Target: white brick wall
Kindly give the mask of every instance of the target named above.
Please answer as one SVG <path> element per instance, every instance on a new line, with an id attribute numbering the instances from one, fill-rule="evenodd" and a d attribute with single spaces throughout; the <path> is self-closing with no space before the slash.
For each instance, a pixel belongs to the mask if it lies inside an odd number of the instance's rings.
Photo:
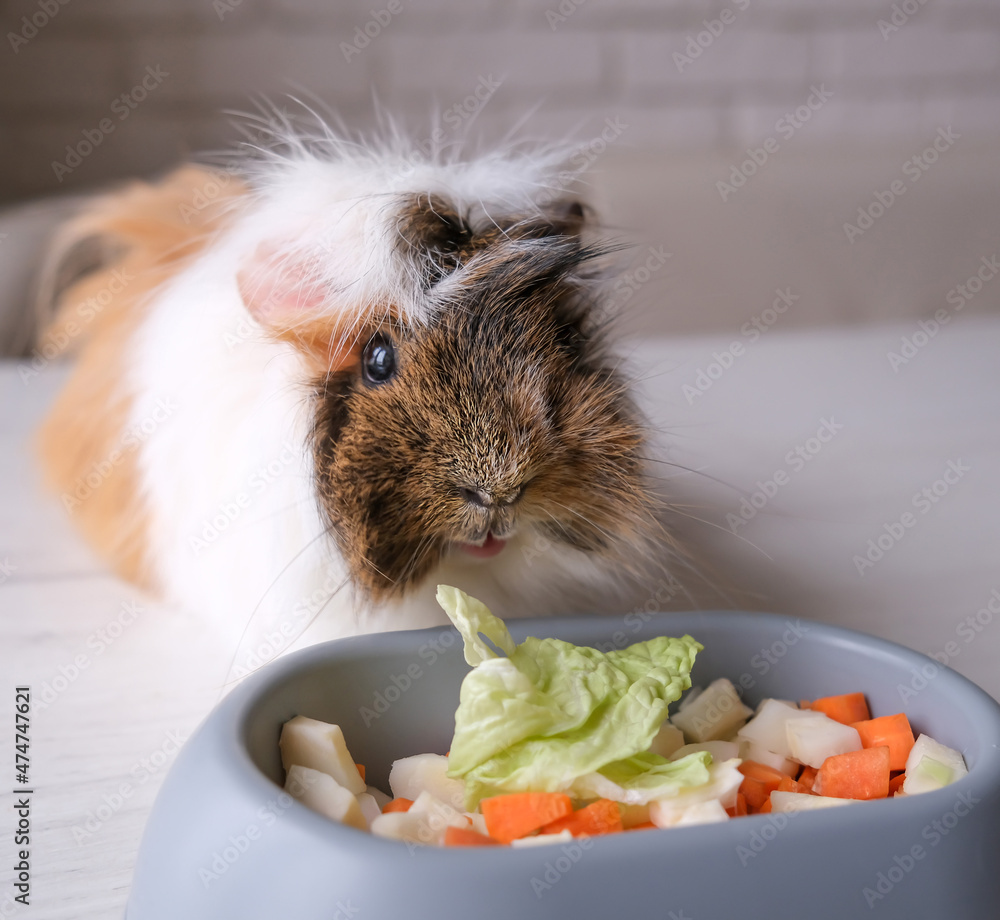
<path id="1" fill-rule="evenodd" d="M 0 14 L 0 197 L 8 200 L 163 168 L 201 148 L 227 145 L 237 137 L 221 110 L 251 108 L 250 95 L 310 91 L 361 128 L 371 124 L 373 94 L 420 132 L 434 103 L 445 109 L 471 94 L 482 76 L 504 77 L 503 85 L 476 119 L 477 128 L 500 134 L 536 105 L 525 130 L 545 137 L 573 130 L 583 139 L 597 133 L 605 117 L 620 117 L 629 127 L 618 143 L 630 148 L 736 151 L 767 138 L 781 114 L 804 102 L 812 84 L 824 83 L 835 95 L 795 136 L 796 146 L 866 143 L 917 143 L 941 124 L 951 123 L 968 138 L 1000 139 L 1000 5 L 993 0 L 926 0 L 899 30 L 884 39 L 876 25 L 905 0 L 561 0 L 406 0 L 364 49 L 347 60 L 341 49 L 387 0 L 105 0 L 10 0 Z M 58 182 L 52 164 L 107 114 L 113 101 L 138 83 L 150 64 L 171 74 L 82 163 Z M 706 31 L 705 20 L 722 32 L 679 70 L 673 56 Z M 37 35 L 13 49 L 9 36 L 24 32 L 24 16 L 36 19 Z"/>

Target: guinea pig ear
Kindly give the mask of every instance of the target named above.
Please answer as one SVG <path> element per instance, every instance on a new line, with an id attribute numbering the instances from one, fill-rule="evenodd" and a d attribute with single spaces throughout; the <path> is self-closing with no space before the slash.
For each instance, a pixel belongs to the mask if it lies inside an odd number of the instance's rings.
<path id="1" fill-rule="evenodd" d="M 259 245 L 252 258 L 248 259 L 237 273 L 237 284 L 242 301 L 253 318 L 274 338 L 288 342 L 298 348 L 317 371 L 328 373 L 346 368 L 357 360 L 357 344 L 353 333 L 353 325 L 343 313 L 332 309 L 333 295 L 317 264 L 307 256 L 286 251 L 267 243 Z"/>

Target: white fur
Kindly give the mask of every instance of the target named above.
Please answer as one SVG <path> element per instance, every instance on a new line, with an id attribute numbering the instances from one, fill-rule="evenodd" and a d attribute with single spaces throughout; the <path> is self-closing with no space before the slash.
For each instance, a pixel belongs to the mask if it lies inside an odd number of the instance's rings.
<path id="1" fill-rule="evenodd" d="M 526 159 L 487 158 L 464 165 L 417 163 L 400 151 L 380 159 L 362 151 L 329 163 L 304 154 L 274 163 L 258 178 L 260 190 L 223 236 L 155 296 L 135 343 L 128 385 L 134 396 L 131 424 L 143 424 L 165 400 L 177 407 L 147 435 L 140 456 L 142 490 L 150 513 L 151 557 L 156 581 L 169 596 L 208 615 L 222 629 L 241 640 L 236 674 L 287 648 L 318 614 L 308 639 L 446 623 L 432 596 L 437 582 L 454 582 L 480 597 L 505 617 L 625 607 L 620 581 L 580 552 L 551 545 L 531 531 L 519 533 L 497 557 L 483 561 L 455 552 L 411 596 L 375 610 L 365 609 L 346 582 L 346 569 L 324 527 L 314 491 L 311 453 L 307 446 L 311 408 L 303 357 L 290 345 L 268 339 L 244 306 L 235 278 L 262 244 L 277 250 L 288 264 L 306 263 L 331 293 L 326 309 L 355 317 L 393 302 L 412 320 L 423 320 L 416 279 L 409 278 L 395 252 L 394 204 L 402 193 L 437 192 L 480 214 L 530 210 L 551 185 L 550 164 Z"/>

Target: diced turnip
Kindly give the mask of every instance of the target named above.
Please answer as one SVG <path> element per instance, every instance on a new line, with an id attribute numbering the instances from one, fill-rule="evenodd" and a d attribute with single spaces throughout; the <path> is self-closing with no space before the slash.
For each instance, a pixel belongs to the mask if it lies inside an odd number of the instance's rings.
<path id="1" fill-rule="evenodd" d="M 691 702 L 681 708 L 671 718 L 672 723 L 683 731 L 686 739 L 693 743 L 725 738 L 740 727 L 753 713 L 751 709 L 743 704 L 733 684 L 727 678 L 720 678 L 712 683 Z"/>
<path id="2" fill-rule="evenodd" d="M 459 811 L 464 811 L 465 785 L 462 780 L 447 777 L 448 760 L 445 756 L 434 754 L 420 754 L 398 760 L 393 763 L 389 777 L 389 784 L 394 797 L 404 797 L 415 801 L 422 791 L 426 791 Z"/>
<path id="3" fill-rule="evenodd" d="M 426 824 L 436 836 L 434 842 L 442 843 L 445 831 L 448 826 L 452 826 L 466 829 L 470 827 L 470 822 L 463 813 L 425 790 L 418 795 L 411 806 L 408 813 L 425 816 Z"/>
<path id="4" fill-rule="evenodd" d="M 838 798 L 794 792 L 784 792 L 775 790 L 770 793 L 771 809 L 772 813 L 784 813 L 819 809 L 852 803 L 859 800 L 844 798 Z"/>
<path id="5" fill-rule="evenodd" d="M 773 700 L 793 709 L 801 709 L 796 701 L 773 698 L 763 698 L 758 704 L 754 711 L 755 715 L 760 713 L 761 710 L 768 701 L 773 699 Z"/>
<path id="6" fill-rule="evenodd" d="M 788 744 L 792 758 L 804 764 L 818 769 L 828 757 L 859 750 L 863 747 L 859 733 L 852 727 L 838 722 L 821 713 L 810 712 L 810 717 L 787 720 L 785 724 Z"/>
<path id="7" fill-rule="evenodd" d="M 488 837 L 489 835 L 484 815 L 477 811 L 472 813 L 468 812 L 464 813 L 466 818 L 468 818 L 472 829 Z"/>
<path id="8" fill-rule="evenodd" d="M 739 743 L 739 757 L 743 760 L 751 760 L 771 767 L 792 777 L 797 775 L 801 766 L 798 762 L 767 750 L 757 743 L 741 739 Z"/>
<path id="9" fill-rule="evenodd" d="M 942 788 L 967 774 L 968 770 L 961 753 L 938 742 L 926 735 L 921 734 L 912 747 L 907 758 L 902 792 L 906 795 L 920 794 Z"/>
<path id="10" fill-rule="evenodd" d="M 294 764 L 288 767 L 285 790 L 308 807 L 334 820 L 366 831 L 369 825 L 354 794 L 342 786 L 327 773 Z"/>
<path id="11" fill-rule="evenodd" d="M 707 783 L 697 787 L 685 789 L 673 796 L 652 801 L 649 805 L 649 816 L 651 821 L 659 827 L 671 827 L 687 809 L 695 805 L 717 800 L 724 810 L 735 805 L 737 793 L 744 778 L 738 768 L 741 761 L 734 759 L 721 762 L 714 762 L 709 768 L 709 779 Z"/>
<path id="12" fill-rule="evenodd" d="M 942 744 L 924 734 L 920 734 L 910 751 L 908 755 L 905 767 L 907 776 L 925 755 L 947 767 L 951 768 L 954 774 L 951 780 L 953 782 L 968 773 L 963 755 L 958 751 Z"/>
<path id="13" fill-rule="evenodd" d="M 376 801 L 381 811 L 393 798 L 376 787 L 370 785 L 366 787 L 365 793 L 369 794 Z"/>
<path id="14" fill-rule="evenodd" d="M 423 844 L 433 844 L 438 842 L 439 836 L 432 831 L 426 821 L 426 814 L 412 814 L 408 811 L 385 813 L 379 815 L 371 824 L 371 832 L 378 836 L 407 842 Z"/>
<path id="15" fill-rule="evenodd" d="M 713 761 L 719 762 L 739 757 L 739 745 L 735 742 L 715 740 L 698 743 L 688 744 L 674 752 L 668 759 L 676 761 L 690 754 L 702 751 L 708 751 L 711 755 Z"/>
<path id="16" fill-rule="evenodd" d="M 623 828 L 627 829 L 650 821 L 649 812 L 650 807 L 649 804 L 623 804 L 619 803 L 619 808 L 621 813 Z"/>
<path id="17" fill-rule="evenodd" d="M 758 713 L 739 730 L 737 738 L 754 743 L 767 750 L 786 758 L 792 758 L 786 727 L 787 722 L 794 719 L 807 719 L 815 717 L 816 713 L 806 710 L 799 710 L 784 702 L 772 699 L 764 701 Z"/>
<path id="18" fill-rule="evenodd" d="M 658 824 L 658 826 L 678 827 L 720 822 L 729 820 L 729 815 L 718 800 L 712 800 L 695 804 L 675 813 L 663 813 L 663 817 L 672 822 L 668 825 Z"/>
<path id="19" fill-rule="evenodd" d="M 696 686 L 692 686 L 684 696 L 680 703 L 678 705 L 677 712 L 681 712 L 691 705 L 703 691 L 703 688 Z"/>
<path id="20" fill-rule="evenodd" d="M 685 743 L 683 732 L 669 721 L 664 721 L 652 742 L 649 749 L 652 753 L 668 758 Z"/>
<path id="21" fill-rule="evenodd" d="M 367 793 L 361 793 L 356 796 L 361 811 L 368 825 L 377 817 L 381 814 L 381 807 L 373 796 Z"/>
<path id="22" fill-rule="evenodd" d="M 558 833 L 550 834 L 540 834 L 533 836 L 518 838 L 511 841 L 511 846 L 519 848 L 526 847 L 540 846 L 549 844 L 570 842 L 573 838 L 571 832 L 567 829 Z"/>
<path id="23" fill-rule="evenodd" d="M 302 716 L 297 716 L 283 725 L 279 742 L 283 766 L 286 771 L 294 764 L 323 772 L 330 776 L 340 785 L 353 794 L 365 792 L 366 786 L 347 748 L 342 731 L 339 726 Z"/>

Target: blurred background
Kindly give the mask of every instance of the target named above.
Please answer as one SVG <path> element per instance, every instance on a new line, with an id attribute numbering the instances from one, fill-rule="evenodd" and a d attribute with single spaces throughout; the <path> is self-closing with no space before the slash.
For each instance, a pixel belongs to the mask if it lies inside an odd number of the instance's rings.
<path id="1" fill-rule="evenodd" d="M 0 203 L 18 207 L 0 214 L 0 260 L 7 282 L 0 314 L 0 343 L 23 350 L 14 333 L 39 248 L 63 204 L 37 204 L 37 198 L 85 192 L 126 177 L 153 175 L 203 151 L 232 148 L 240 136 L 226 110 L 250 111 L 262 94 L 281 107 L 288 92 L 317 100 L 359 130 L 374 125 L 375 100 L 425 141 L 436 108 L 447 131 L 498 138 L 517 125 L 519 136 L 577 139 L 581 147 L 574 162 L 610 232 L 635 242 L 634 262 L 619 295 L 626 330 L 672 334 L 737 329 L 789 290 L 798 299 L 780 315 L 783 327 L 885 320 L 932 314 L 998 241 L 996 166 L 1000 152 L 1000 5 L 993 0 L 687 0 L 130 0 L 20 0 L 0 4 Z M 968 312 L 996 309 L 999 286 L 968 302 Z"/>

